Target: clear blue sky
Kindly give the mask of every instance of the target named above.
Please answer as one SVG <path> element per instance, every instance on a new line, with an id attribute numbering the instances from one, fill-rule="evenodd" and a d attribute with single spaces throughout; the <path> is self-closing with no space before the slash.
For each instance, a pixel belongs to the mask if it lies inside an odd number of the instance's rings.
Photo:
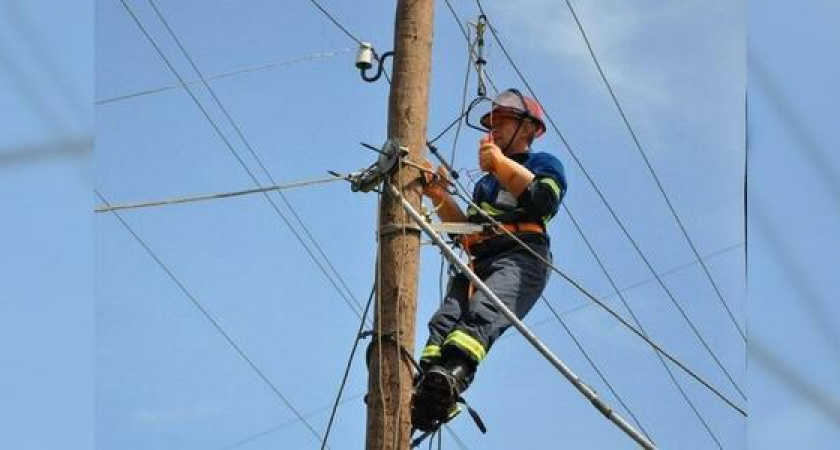
<path id="1" fill-rule="evenodd" d="M 68 448 L 61 432 L 76 435 L 72 446 L 129 449 L 318 448 L 314 438 L 112 215 L 75 215 L 53 222 L 48 214 L 92 209 L 91 184 L 114 203 L 250 188 L 253 183 L 183 88 L 96 105 L 96 145 L 91 172 L 85 164 L 47 163 L 38 173 L 14 169 L 1 182 L 32 187 L 22 195 L 4 195 L 3 207 L 20 214 L 3 227 L 3 245 L 19 257 L 1 262 L 9 278 L 0 295 L 23 300 L 0 303 L 0 332 L 12 364 L 0 377 L 1 385 L 32 384 L 38 388 L 1 391 L 15 413 L 3 411 L 0 445 L 5 448 Z M 751 229 L 751 302 L 748 309 L 745 292 L 743 198 L 747 25 L 755 28 L 768 71 L 787 81 L 812 77 L 773 57 L 776 46 L 794 45 L 775 38 L 779 25 L 768 19 L 748 21 L 743 2 L 685 0 L 675 5 L 601 0 L 575 5 L 609 79 L 664 186 L 737 319 L 768 346 L 792 356 L 789 362 L 814 364 L 814 381 L 831 383 L 838 357 L 817 333 L 805 351 L 760 320 L 786 318 L 805 331 L 813 319 L 792 307 L 795 290 L 767 237 L 772 227 L 795 225 L 775 207 L 775 195 L 753 195 L 750 203 L 770 217 Z M 262 196 L 124 212 L 125 220 L 314 428 L 322 433 L 359 321 Z M 385 137 L 388 85 L 363 83 L 353 65 L 355 44 L 308 2 L 189 2 L 158 2 L 161 11 L 205 76 L 328 53 L 313 59 L 218 79 L 211 85 L 278 183 L 324 177 L 327 170 L 351 171 L 369 164 L 374 156 L 357 142 L 381 143 Z M 507 47 L 583 165 L 717 355 L 742 388 L 775 390 L 772 377 L 753 369 L 747 377 L 745 347 L 669 213 L 595 69 L 565 4 L 540 0 L 484 5 Z M 85 8 L 51 8 L 46 15 L 23 7 L 24 16 L 7 15 L 0 36 L 27 36 L 23 16 L 82 55 L 51 49 L 57 67 L 73 69 L 61 82 L 0 71 L 13 88 L 1 98 L 26 113 L 12 117 L 2 148 L 38 141 L 43 136 L 78 136 L 91 128 L 91 109 L 74 98 L 104 100 L 178 83 L 118 0 L 107 0 Z M 512 330 L 493 348 L 468 396 L 491 430 L 482 437 L 466 416 L 451 425 L 468 448 L 631 448 L 632 443 L 589 404 Z M 545 295 L 661 448 L 717 448 L 677 392 L 651 350 L 556 275 Z M 567 204 L 637 315 L 655 339 L 739 404 L 745 404 L 692 334 L 626 240 L 557 135 L 551 131 L 534 148 L 556 154 L 565 164 L 570 184 Z M 334 183 L 285 193 L 358 302 L 365 302 L 373 278 L 375 197 Z M 466 44 L 444 2 L 437 2 L 428 133 L 435 134 L 458 114 L 466 64 Z M 753 422 L 779 432 L 749 436 L 760 449 L 809 433 L 807 448 L 828 448 L 836 431 L 793 395 L 760 396 Z M 550 226 L 556 264 L 591 291 L 628 316 L 567 216 L 560 214 Z M 323 2 L 344 26 L 382 52 L 391 48 L 394 5 L 368 2 Z M 624 411 L 544 305 L 539 303 L 526 320 L 554 351 L 623 415 Z M 361 448 L 364 442 L 366 370 L 359 352 L 331 438 L 332 448 Z M 725 448 L 746 448 L 747 422 L 677 370 L 677 378 Z M 769 131 L 750 141 L 785 150 L 796 138 L 751 75 L 750 126 Z M 180 74 L 189 81 L 198 79 L 145 0 L 127 2 Z M 439 256 L 426 246 L 420 274 L 417 342 L 425 340 L 425 323 L 437 304 Z M 245 162 L 266 183 L 260 169 L 203 86 L 190 87 Z M 828 250 L 824 237 L 837 227 L 836 211 L 821 208 L 817 229 L 806 235 L 792 262 Z M 795 158 L 759 161 L 758 186 L 773 186 L 780 168 L 814 172 L 814 162 Z M 488 72 L 498 87 L 523 87 L 498 46 L 490 43 Z M 477 133 L 465 128 L 457 145 L 456 168 L 474 170 Z M 4 44 L 1 55 L 38 74 L 38 48 Z M 831 182 L 807 176 L 809 198 L 832 205 Z M 19 80 L 33 81 L 50 106 L 37 108 Z M 461 19 L 478 15 L 473 2 L 456 2 Z M 813 207 L 793 197 L 783 200 L 803 215 Z M 832 288 L 813 275 L 806 281 L 825 296 Z M 829 112 L 832 98 L 809 92 Z M 444 154 L 453 150 L 452 133 L 441 141 Z M 50 201 L 59 204 L 48 212 L 31 206 Z M 755 302 L 766 300 L 777 307 L 770 313 Z M 830 32 L 817 20 L 813 33 Z M 764 274 L 776 283 L 754 282 Z M 445 435 L 445 449 L 457 446 Z"/>

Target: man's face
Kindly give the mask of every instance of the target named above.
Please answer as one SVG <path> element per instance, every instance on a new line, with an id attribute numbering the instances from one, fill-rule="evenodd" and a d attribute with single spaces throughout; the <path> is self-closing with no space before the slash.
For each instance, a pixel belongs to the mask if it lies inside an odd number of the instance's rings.
<path id="1" fill-rule="evenodd" d="M 530 137 L 534 132 L 534 125 L 528 120 L 521 120 L 521 118 L 513 114 L 506 112 L 500 112 L 492 115 L 490 119 L 490 133 L 495 143 L 504 149 L 507 147 L 511 149 L 520 150 L 528 147 L 530 141 Z M 517 134 L 517 127 L 519 130 Z M 513 142 L 510 141 L 515 138 Z"/>

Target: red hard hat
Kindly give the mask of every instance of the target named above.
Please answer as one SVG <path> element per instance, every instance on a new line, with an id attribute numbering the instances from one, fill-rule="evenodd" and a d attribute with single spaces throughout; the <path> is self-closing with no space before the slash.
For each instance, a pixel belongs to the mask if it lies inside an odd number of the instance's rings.
<path id="1" fill-rule="evenodd" d="M 524 96 L 516 89 L 509 89 L 499 94 L 493 101 L 492 111 L 487 113 L 480 119 L 480 123 L 486 128 L 490 129 L 490 118 L 492 114 L 505 113 L 512 113 L 523 118 L 527 118 L 537 124 L 537 129 L 534 137 L 539 137 L 545 133 L 546 127 L 543 118 L 544 114 L 541 106 L 536 100 L 530 97 Z"/>

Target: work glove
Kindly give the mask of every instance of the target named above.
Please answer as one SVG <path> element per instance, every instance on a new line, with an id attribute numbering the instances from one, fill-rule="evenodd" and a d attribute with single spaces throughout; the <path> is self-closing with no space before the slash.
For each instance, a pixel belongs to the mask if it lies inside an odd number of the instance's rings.
<path id="1" fill-rule="evenodd" d="M 436 171 L 436 175 L 427 172 L 423 172 L 424 177 L 423 194 L 431 199 L 435 204 L 439 204 L 449 194 L 447 190 L 449 177 L 449 172 L 445 167 L 439 166 Z M 431 171 L 435 168 L 427 161 L 422 165 Z"/>
<path id="2" fill-rule="evenodd" d="M 501 149 L 495 144 L 489 135 L 481 140 L 479 151 L 479 163 L 481 169 L 492 174 L 497 178 L 504 188 L 517 197 L 522 194 L 534 178 L 534 174 L 529 170 L 512 159 L 504 155 Z"/>
<path id="3" fill-rule="evenodd" d="M 479 150 L 479 166 L 484 172 L 495 173 L 498 165 L 501 160 L 505 158 L 505 157 L 501 149 L 493 142 L 492 138 L 489 135 L 481 139 Z"/>

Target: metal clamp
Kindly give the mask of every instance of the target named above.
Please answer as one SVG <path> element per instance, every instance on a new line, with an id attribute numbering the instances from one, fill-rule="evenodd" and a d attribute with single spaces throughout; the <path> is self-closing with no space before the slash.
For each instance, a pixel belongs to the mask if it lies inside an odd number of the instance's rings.
<path id="1" fill-rule="evenodd" d="M 380 155 L 377 161 L 373 164 L 359 173 L 352 175 L 350 179 L 352 192 L 368 192 L 373 190 L 384 181 L 386 175 L 390 174 L 394 171 L 402 157 L 408 153 L 408 149 L 395 139 L 388 139 L 380 150 L 365 144 L 361 144 L 376 151 Z"/>
<path id="2" fill-rule="evenodd" d="M 416 233 L 420 233 L 422 230 L 420 226 L 415 223 L 409 223 L 401 224 L 391 223 L 380 226 L 379 231 L 379 237 L 384 237 L 393 234 L 408 232 Z"/>

